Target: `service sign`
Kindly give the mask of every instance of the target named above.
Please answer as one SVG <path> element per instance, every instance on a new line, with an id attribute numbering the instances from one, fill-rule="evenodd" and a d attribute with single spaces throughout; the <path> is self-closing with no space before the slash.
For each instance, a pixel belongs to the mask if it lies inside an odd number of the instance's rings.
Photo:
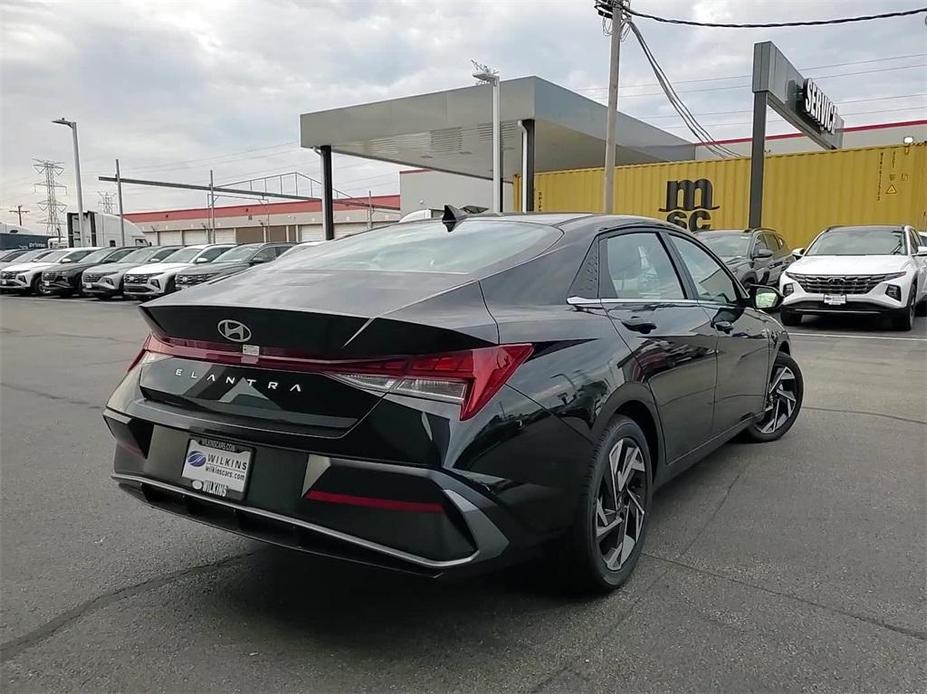
<path id="1" fill-rule="evenodd" d="M 800 101 L 799 110 L 819 126 L 824 131 L 834 135 L 839 116 L 836 107 L 813 80 L 806 78 Z"/>

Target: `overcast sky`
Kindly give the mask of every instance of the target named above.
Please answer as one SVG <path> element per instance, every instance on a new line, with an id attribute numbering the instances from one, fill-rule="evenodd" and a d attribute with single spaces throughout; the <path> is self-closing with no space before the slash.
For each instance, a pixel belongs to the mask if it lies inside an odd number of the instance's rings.
<path id="1" fill-rule="evenodd" d="M 0 1 L 0 220 L 15 221 L 6 210 L 21 203 L 31 211 L 24 224 L 39 227 L 41 193 L 33 191 L 32 158 L 62 161 L 63 201 L 76 210 L 71 141 L 68 130 L 49 121 L 60 116 L 79 121 L 85 207 L 98 209 L 98 191 L 115 191 L 96 176 L 113 172 L 113 158 L 120 157 L 123 175 L 205 183 L 211 167 L 219 183 L 296 170 L 319 177 L 318 156 L 297 146 L 299 113 L 470 85 L 471 57 L 499 69 L 504 78 L 536 75 L 604 101 L 608 69 L 608 42 L 590 0 L 319 1 L 271 0 L 75 0 L 44 2 Z M 797 67 L 818 80 L 850 125 L 917 119 L 927 114 L 927 26 L 922 16 L 831 27 L 766 30 L 731 30 L 670 26 L 643 19 L 637 22 L 659 61 L 691 109 L 715 138 L 748 136 L 752 98 L 749 86 L 753 42 L 773 39 Z M 707 21 L 755 22 L 829 18 L 916 7 L 922 0 L 633 0 L 633 8 L 656 14 Z M 620 110 L 683 136 L 688 135 L 656 86 L 637 45 L 629 38 L 622 49 Z M 335 186 L 352 194 L 398 192 L 398 167 L 336 156 Z M 205 195 L 126 187 L 126 211 L 204 205 Z M 771 117 L 769 133 L 791 131 L 780 119 Z"/>

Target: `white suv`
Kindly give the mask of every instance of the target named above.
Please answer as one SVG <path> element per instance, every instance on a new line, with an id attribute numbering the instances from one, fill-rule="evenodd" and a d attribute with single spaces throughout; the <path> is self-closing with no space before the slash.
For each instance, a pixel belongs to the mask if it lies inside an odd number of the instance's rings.
<path id="1" fill-rule="evenodd" d="M 43 271 L 59 264 L 75 263 L 96 250 L 100 250 L 100 247 L 81 247 L 79 248 L 67 248 L 52 251 L 30 262 L 14 264 L 4 268 L 0 273 L 0 288 L 24 294 L 39 293 L 39 282 Z"/>
<path id="2" fill-rule="evenodd" d="M 175 290 L 175 276 L 182 269 L 213 261 L 226 251 L 236 246 L 232 244 L 204 244 L 188 246 L 172 253 L 163 263 L 144 264 L 126 271 L 123 277 L 124 297 L 146 299 L 168 294 Z"/>
<path id="3" fill-rule="evenodd" d="M 863 315 L 889 315 L 899 330 L 911 330 L 916 312 L 927 299 L 927 247 L 921 246 L 919 234 L 910 226 L 834 226 L 820 233 L 806 250 L 798 249 L 794 252 L 800 258 L 781 274 L 780 289 L 784 297 L 779 318 L 784 325 L 798 325 L 803 315 L 822 315 L 840 313 Z"/>

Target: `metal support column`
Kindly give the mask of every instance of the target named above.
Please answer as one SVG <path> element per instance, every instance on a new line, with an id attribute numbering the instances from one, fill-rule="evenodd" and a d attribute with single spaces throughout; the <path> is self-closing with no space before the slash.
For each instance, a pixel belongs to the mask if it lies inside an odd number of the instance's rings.
<path id="1" fill-rule="evenodd" d="M 748 224 L 749 228 L 757 228 L 762 226 L 762 217 L 765 153 L 766 120 L 767 112 L 767 92 L 762 91 L 754 93 L 753 123 L 751 153 L 750 184 L 749 217 Z"/>
<path id="2" fill-rule="evenodd" d="M 334 224 L 333 201 L 332 158 L 332 153 L 330 144 L 319 147 L 319 152 L 321 159 L 322 179 L 323 189 L 322 194 L 323 230 L 325 240 L 332 240 L 335 236 Z"/>
<path id="3" fill-rule="evenodd" d="M 115 164 L 117 191 L 118 203 L 119 209 L 120 225 L 121 245 L 125 247 L 125 237 L 124 214 L 121 177 L 120 170 L 119 160 L 115 159 Z"/>
<path id="4" fill-rule="evenodd" d="M 522 168 L 521 211 L 530 212 L 535 210 L 534 180 L 535 164 L 535 119 L 524 119 L 519 121 L 522 132 Z"/>

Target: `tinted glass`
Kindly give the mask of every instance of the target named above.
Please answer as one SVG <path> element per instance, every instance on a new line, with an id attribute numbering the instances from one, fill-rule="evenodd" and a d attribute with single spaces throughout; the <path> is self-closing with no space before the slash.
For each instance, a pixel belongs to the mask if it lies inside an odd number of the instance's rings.
<path id="1" fill-rule="evenodd" d="M 64 250 L 59 250 L 53 251 L 41 257 L 42 262 L 57 262 L 69 253 L 71 252 L 69 248 Z"/>
<path id="2" fill-rule="evenodd" d="M 602 285 L 602 298 L 654 300 L 684 299 L 683 289 L 669 257 L 657 235 L 650 233 L 634 233 L 610 237 L 605 240 L 605 268 L 599 275 L 605 280 Z"/>
<path id="3" fill-rule="evenodd" d="M 171 254 L 164 259 L 166 262 L 179 263 L 190 262 L 204 249 L 198 248 L 183 248 Z"/>
<path id="4" fill-rule="evenodd" d="M 255 250 L 259 248 L 260 244 L 246 244 L 231 249 L 224 253 L 222 258 L 222 262 L 248 261 L 255 253 Z"/>
<path id="5" fill-rule="evenodd" d="M 156 262 L 166 261 L 170 259 L 176 254 L 186 249 L 174 247 L 169 247 L 167 248 L 159 249 L 151 256 L 147 262 L 153 263 Z"/>
<path id="6" fill-rule="evenodd" d="M 71 251 L 62 258 L 60 262 L 63 264 L 72 263 L 80 261 L 94 252 L 93 249 L 83 249 L 81 250 Z"/>
<path id="7" fill-rule="evenodd" d="M 0 262 L 3 262 L 17 258 L 24 255 L 24 251 L 20 250 L 13 250 L 1 255 L 0 258 Z"/>
<path id="8" fill-rule="evenodd" d="M 450 230 L 441 222 L 432 221 L 394 225 L 313 246 L 311 252 L 290 253 L 280 259 L 281 268 L 336 269 L 402 272 L 424 272 L 466 274 L 478 272 L 497 265 L 510 264 L 517 259 L 532 257 L 549 247 L 563 234 L 555 228 L 539 224 L 473 218 L 463 221 Z"/>
<path id="9" fill-rule="evenodd" d="M 839 256 L 852 255 L 902 255 L 906 254 L 904 235 L 904 230 L 880 227 L 843 227 L 829 230 L 820 235 L 807 250 L 805 256 L 835 255 Z"/>
<path id="10" fill-rule="evenodd" d="M 48 254 L 50 252 L 46 249 L 35 249 L 37 250 L 28 251 L 17 258 L 16 257 L 17 263 L 23 263 L 32 261 L 41 257 Z"/>
<path id="11" fill-rule="evenodd" d="M 266 262 L 274 260 L 277 256 L 275 250 L 272 248 L 265 248 L 255 254 L 253 260 L 260 262 Z M 223 261 L 227 259 L 226 257 L 223 257 Z"/>
<path id="12" fill-rule="evenodd" d="M 112 249 L 103 249 L 87 254 L 80 262 L 93 263 L 100 263 L 109 258 L 113 253 Z"/>
<path id="13" fill-rule="evenodd" d="M 720 257 L 733 257 L 744 256 L 748 253 L 750 240 L 750 234 L 731 232 L 729 233 L 705 234 L 699 234 L 699 239 L 709 247 L 716 254 Z"/>
<path id="14" fill-rule="evenodd" d="M 923 247 L 927 247 L 927 234 L 919 234 L 919 245 Z"/>
<path id="15" fill-rule="evenodd" d="M 200 254 L 196 256 L 196 260 L 204 259 L 207 261 L 211 261 L 229 250 L 229 247 L 214 247 L 201 250 Z"/>
<path id="16" fill-rule="evenodd" d="M 679 252 L 695 284 L 700 299 L 724 303 L 736 303 L 738 296 L 734 283 L 724 270 L 722 266 L 707 253 L 692 242 L 677 236 L 673 235 L 671 241 Z"/>
<path id="17" fill-rule="evenodd" d="M 155 254 L 159 250 L 156 248 L 141 248 L 132 250 L 127 254 L 121 258 L 119 262 L 123 262 L 127 263 L 131 262 L 140 263 L 144 263 Z"/>
<path id="18" fill-rule="evenodd" d="M 292 246 L 286 245 L 278 246 L 274 247 L 274 252 L 277 258 L 278 257 L 292 248 Z"/>

